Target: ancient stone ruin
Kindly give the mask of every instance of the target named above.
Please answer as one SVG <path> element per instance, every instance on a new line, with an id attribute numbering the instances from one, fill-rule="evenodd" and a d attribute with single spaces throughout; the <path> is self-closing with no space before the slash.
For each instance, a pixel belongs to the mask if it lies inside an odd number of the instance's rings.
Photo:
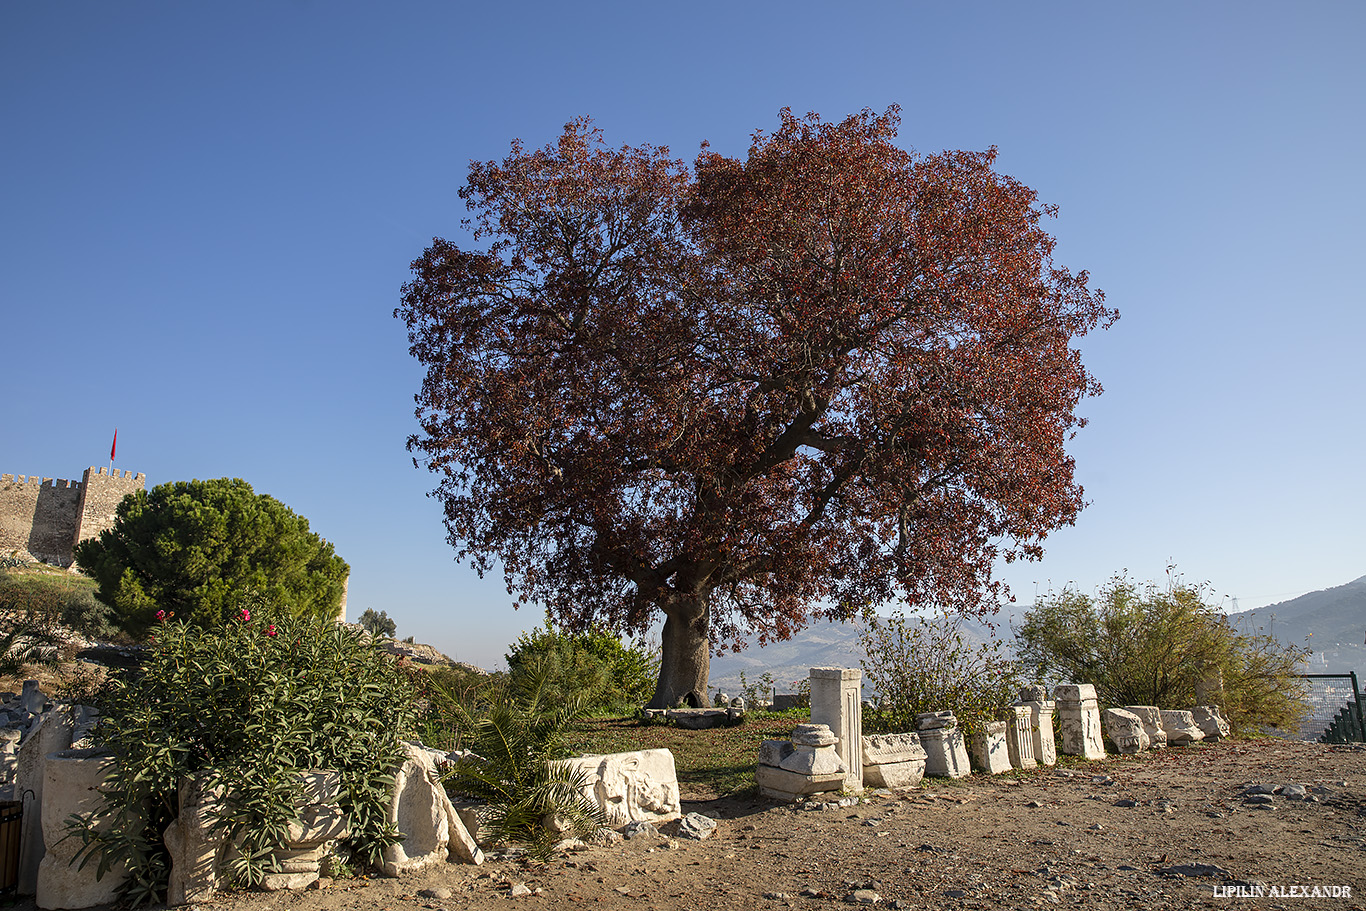
<path id="1" fill-rule="evenodd" d="M 829 791 L 844 791 L 848 767 L 834 748 L 838 739 L 828 725 L 811 723 L 794 726 L 790 741 L 761 740 L 756 775 L 760 793 L 765 796 L 790 801 Z"/>
<path id="2" fill-rule="evenodd" d="M 1054 695 L 1056 699 L 1062 752 L 1069 755 L 1081 756 L 1088 760 L 1104 759 L 1105 755 L 1100 715 L 1094 686 L 1087 684 L 1063 684 L 1055 688 Z"/>
<path id="3" fill-rule="evenodd" d="M 894 733 L 879 735 L 863 736 L 861 746 L 863 761 L 863 776 L 865 786 L 879 788 L 902 788 L 913 787 L 919 784 L 925 773 L 927 754 L 920 742 L 919 734 L 913 733 Z"/>
<path id="4" fill-rule="evenodd" d="M 916 715 L 915 720 L 922 745 L 927 753 L 926 774 L 937 777 L 962 778 L 970 774 L 970 764 L 964 736 L 953 713 L 945 711 Z"/>

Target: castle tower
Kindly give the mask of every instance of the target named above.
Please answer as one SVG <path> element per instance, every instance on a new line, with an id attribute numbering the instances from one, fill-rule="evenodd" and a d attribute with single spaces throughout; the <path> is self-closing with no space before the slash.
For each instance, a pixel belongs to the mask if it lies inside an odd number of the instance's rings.
<path id="1" fill-rule="evenodd" d="M 81 484 L 81 494 L 77 513 L 75 534 L 71 541 L 71 547 L 83 540 L 98 536 L 102 531 L 112 528 L 118 504 L 128 494 L 145 489 L 145 474 L 114 470 L 106 475 L 106 469 L 93 466 L 85 470 Z"/>

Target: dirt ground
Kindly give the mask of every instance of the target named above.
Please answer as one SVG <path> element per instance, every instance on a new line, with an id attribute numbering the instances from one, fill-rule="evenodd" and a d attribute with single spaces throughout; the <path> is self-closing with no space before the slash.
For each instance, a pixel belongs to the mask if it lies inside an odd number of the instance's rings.
<path id="1" fill-rule="evenodd" d="M 1366 749 L 1275 740 L 1225 742 L 991 778 L 977 775 L 959 782 L 927 778 L 918 789 L 877 794 L 852 806 L 811 810 L 757 800 L 684 801 L 684 810 L 718 819 L 716 834 L 703 841 L 639 837 L 616 845 L 560 854 L 544 865 L 494 856 L 480 867 L 448 865 L 395 880 L 333 880 L 305 893 L 222 893 L 201 911 L 425 911 L 502 908 L 514 901 L 532 909 L 805 909 L 877 899 L 875 906 L 902 909 L 1104 908 L 1366 908 Z M 1251 784 L 1304 786 L 1310 801 L 1271 795 L 1268 810 L 1249 804 L 1241 793 Z"/>

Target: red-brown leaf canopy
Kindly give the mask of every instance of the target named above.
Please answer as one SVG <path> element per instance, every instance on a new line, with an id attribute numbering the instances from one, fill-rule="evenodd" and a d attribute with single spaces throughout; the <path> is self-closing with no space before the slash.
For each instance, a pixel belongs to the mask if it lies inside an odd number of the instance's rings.
<path id="1" fill-rule="evenodd" d="M 527 153 L 518 143 L 501 163 L 474 163 L 463 194 L 487 251 L 466 251 L 438 238 L 417 262 L 397 313 L 408 325 L 412 353 L 428 368 L 416 411 L 423 431 L 408 442 L 438 474 L 450 540 L 481 572 L 502 560 L 510 593 L 549 605 L 563 622 L 642 630 L 657 609 L 699 599 L 711 610 L 713 641 L 785 638 L 814 614 L 899 596 L 976 612 L 995 598 L 994 560 L 1038 556 L 1046 533 L 1073 520 L 1084 503 L 1064 444 L 1083 422 L 1075 413 L 1082 396 L 1100 392 L 1070 342 L 1116 317 L 1081 273 L 1055 268 L 1034 191 L 993 171 L 994 151 L 916 157 L 895 146 L 896 108 L 831 124 L 785 112 L 775 134 L 757 134 L 746 161 L 702 151 L 691 170 L 660 147 L 608 149 L 586 119 L 569 124 L 557 146 Z"/>

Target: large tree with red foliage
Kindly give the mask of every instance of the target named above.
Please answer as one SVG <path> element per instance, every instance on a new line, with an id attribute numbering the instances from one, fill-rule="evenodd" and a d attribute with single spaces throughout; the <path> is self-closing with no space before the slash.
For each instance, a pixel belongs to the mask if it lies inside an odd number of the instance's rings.
<path id="1" fill-rule="evenodd" d="M 845 616 L 853 607 L 898 597 L 972 613 L 988 612 L 1002 592 L 991 574 L 996 559 L 1037 558 L 1047 532 L 1072 522 L 1084 503 L 1065 444 L 1081 424 L 1078 401 L 1100 390 L 1070 343 L 1116 317 L 1086 278 L 1052 264 L 1053 239 L 1039 224 L 1051 212 L 1028 187 L 993 170 L 995 151 L 918 156 L 895 146 L 896 108 L 831 123 L 783 112 L 776 133 L 757 133 L 745 161 L 703 148 L 691 169 L 656 146 L 608 148 L 587 119 L 568 124 L 557 144 L 531 152 L 517 142 L 502 162 L 472 163 L 464 189 L 476 248 L 464 250 L 440 238 L 415 263 L 396 315 L 407 323 L 412 353 L 427 367 L 409 447 L 436 473 L 451 543 L 482 573 L 501 560 L 510 594 L 545 605 L 570 629 L 594 623 L 640 632 L 663 612 L 663 663 L 652 706 L 704 701 L 713 647 L 787 638 L 813 616 Z"/>

